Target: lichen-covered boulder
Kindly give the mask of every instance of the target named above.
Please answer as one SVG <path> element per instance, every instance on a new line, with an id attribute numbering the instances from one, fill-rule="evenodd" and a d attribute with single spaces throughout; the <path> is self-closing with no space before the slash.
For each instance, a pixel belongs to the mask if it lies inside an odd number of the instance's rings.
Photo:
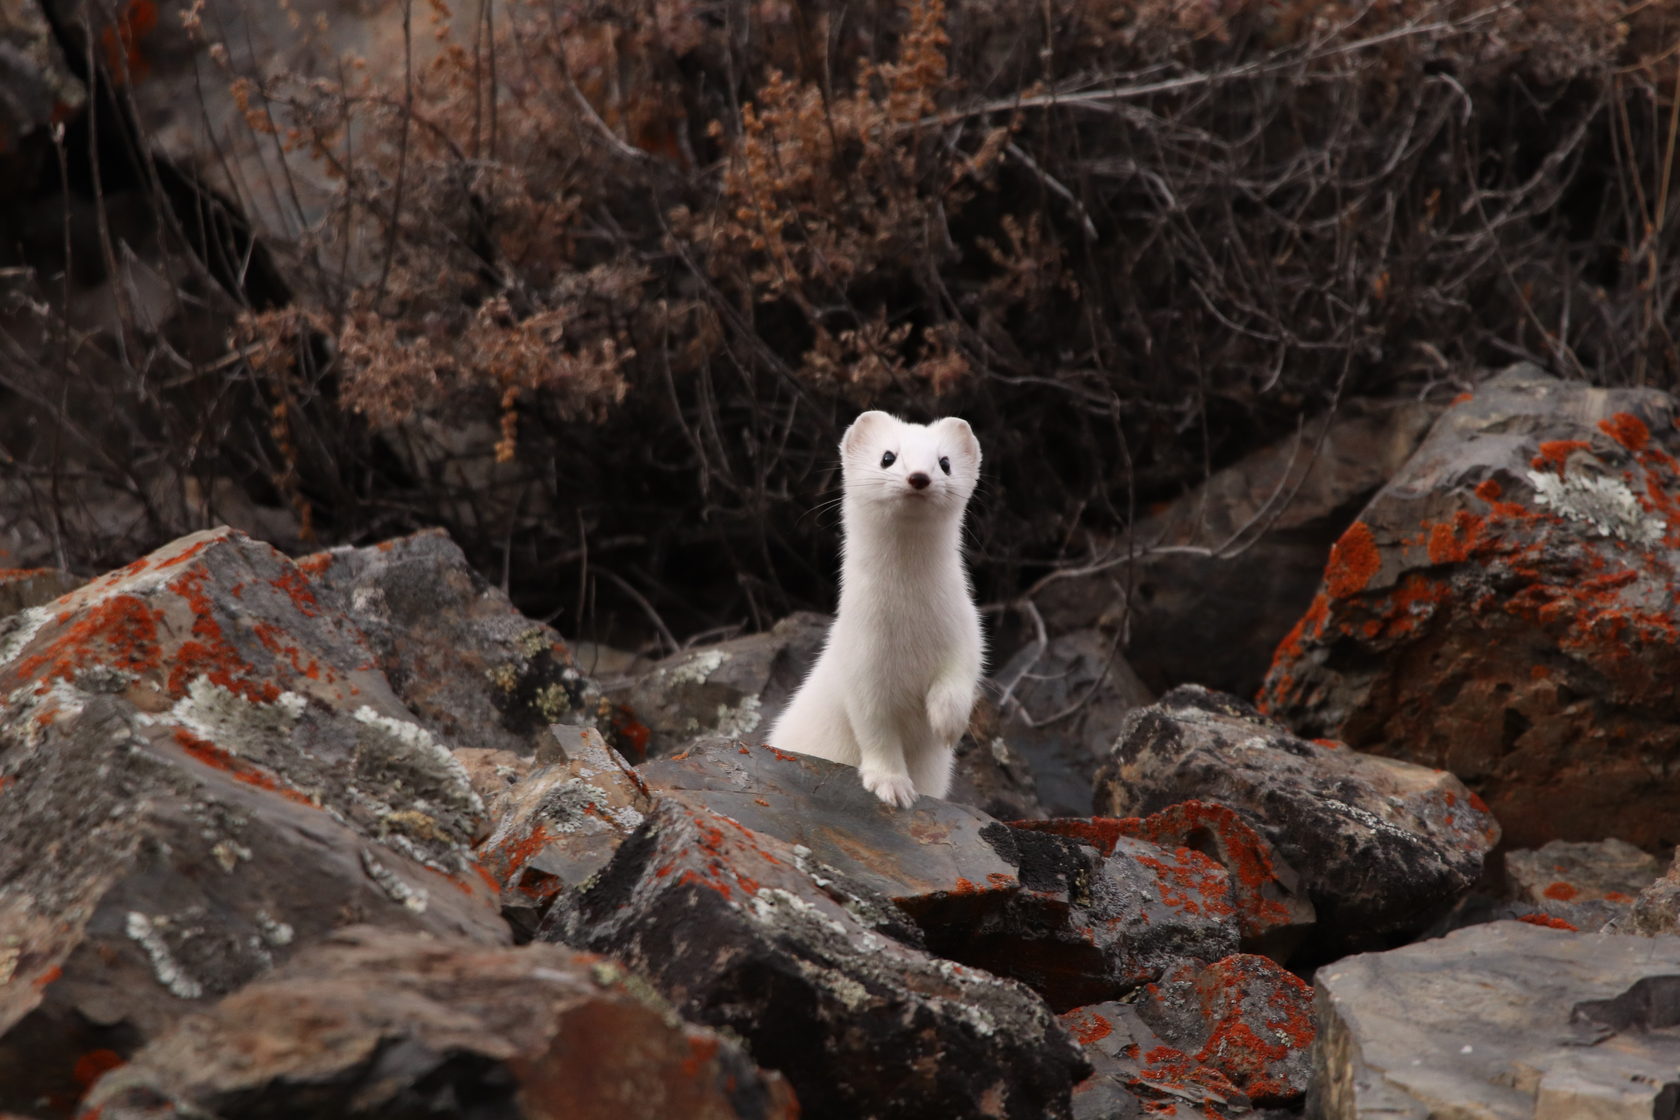
<path id="1" fill-rule="evenodd" d="M 186 1018 L 96 1085 L 85 1104 L 103 1120 L 185 1120 L 207 1116 L 565 1117 L 582 1120 L 793 1120 L 800 1112 L 784 1079 L 758 1070 L 739 1044 L 681 1020 L 644 983 L 608 959 L 547 944 L 505 948 L 355 926 L 304 952 L 277 972 Z"/>
<path id="2" fill-rule="evenodd" d="M 1112 853 L 1121 836 L 1144 840 L 1168 849 L 1188 848 L 1210 857 L 1227 870 L 1244 950 L 1284 961 L 1316 920 L 1315 912 L 1298 875 L 1271 843 L 1234 810 L 1219 804 L 1191 800 L 1172 805 L 1146 818 L 1056 818 L 1040 821 L 1016 821 L 1012 827 L 1053 833 L 1090 842 L 1104 854 Z"/>
<path id="3" fill-rule="evenodd" d="M 339 548 L 305 557 L 296 562 L 314 584 L 332 589 L 346 606 L 351 620 L 367 638 L 381 670 L 403 702 L 425 726 L 456 748 L 505 750 L 530 756 L 546 738 L 549 725 L 594 727 L 604 714 L 598 686 L 579 671 L 567 646 L 552 628 L 526 617 L 467 563 L 464 555 L 442 530 L 430 530 L 360 548 Z"/>
<path id="4" fill-rule="evenodd" d="M 1058 1009 L 1119 997 L 1187 958 L 1214 960 L 1236 951 L 1239 924 L 1225 869 L 1199 852 L 1126 839 L 1097 850 L 1087 838 L 1013 829 L 969 807 L 924 796 L 908 811 L 887 807 L 860 785 L 853 769 L 825 760 L 727 741 L 707 741 L 681 756 L 648 764 L 642 774 L 651 787 L 673 798 L 726 815 L 755 831 L 799 845 L 816 859 L 889 898 L 917 924 L 929 949 L 946 958 L 1023 981 Z"/>
<path id="5" fill-rule="evenodd" d="M 1098 777 L 1097 809 L 1110 816 L 1147 816 L 1194 797 L 1236 809 L 1297 872 L 1318 917 L 1311 934 L 1315 952 L 1339 952 L 1351 946 L 1381 945 L 1423 928 L 1475 883 L 1499 834 L 1496 823 L 1456 778 L 1444 772 L 1352 750 L 1336 742 L 1303 740 L 1241 701 L 1194 686 L 1180 686 L 1152 707 L 1133 713 Z"/>
<path id="6" fill-rule="evenodd" d="M 1040 998 L 1014 981 L 933 957 L 919 947 L 919 932 L 885 897 L 816 860 L 806 848 L 752 830 L 726 816 L 663 795 L 643 825 L 584 890 L 562 894 L 539 931 L 539 938 L 612 953 L 647 976 L 687 1019 L 735 1032 L 762 1066 L 780 1071 L 795 1086 L 806 1118 L 966 1116 L 1035 1119 L 1069 1116 L 1069 1091 L 1090 1068 Z"/>
<path id="7" fill-rule="evenodd" d="M 38 1100 L 75 1101 L 78 1063 L 91 1052 L 126 1056 L 186 1011 L 237 988 L 338 927 L 360 921 L 496 944 L 510 937 L 471 846 L 484 830 L 483 808 L 456 759 L 400 704 L 344 611 L 279 552 L 223 529 L 187 537 L 50 603 L 0 621 L 0 1055 L 0 1107 L 30 1108 Z"/>
<path id="8" fill-rule="evenodd" d="M 550 727 L 550 742 L 538 749 L 537 760 L 545 763 L 516 780 L 499 799 L 495 827 L 479 847 L 483 864 L 502 886 L 502 911 L 517 937 L 527 940 L 557 896 L 564 890 L 577 888 L 608 863 L 619 844 L 641 824 L 652 802 L 644 781 L 594 728 Z"/>
<path id="9" fill-rule="evenodd" d="M 1510 897 L 1517 906 L 1564 920 L 1580 931 L 1598 930 L 1628 914 L 1637 896 L 1657 880 L 1663 868 L 1654 856 L 1621 840 L 1592 841 L 1553 841 L 1539 848 L 1506 852 L 1503 860 Z"/>
<path id="10" fill-rule="evenodd" d="M 1531 847 L 1552 839 L 1595 840 L 1612 834 L 1646 849 L 1680 841 L 1680 788 L 1668 774 L 1680 755 L 1680 630 L 1680 441 L 1674 397 L 1653 389 L 1602 389 L 1551 378 L 1530 365 L 1500 373 L 1444 415 L 1403 470 L 1375 497 L 1330 553 L 1321 591 L 1294 631 L 1282 642 L 1261 695 L 1261 706 L 1299 731 L 1454 772 L 1487 801 L 1513 845 Z"/>

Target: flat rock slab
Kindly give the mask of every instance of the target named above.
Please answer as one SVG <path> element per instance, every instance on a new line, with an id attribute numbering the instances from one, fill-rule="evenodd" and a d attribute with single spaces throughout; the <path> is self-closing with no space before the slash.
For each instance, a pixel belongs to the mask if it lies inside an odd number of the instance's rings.
<path id="1" fill-rule="evenodd" d="M 294 959 L 282 970 L 185 1019 L 95 1086 L 85 1104 L 103 1120 L 185 1120 L 207 1116 L 525 1117 L 582 1120 L 794 1120 L 800 1111 L 784 1079 L 758 1070 L 739 1044 L 677 1019 L 662 1000 L 607 958 L 544 944 L 504 949 L 353 926 Z"/>
<path id="2" fill-rule="evenodd" d="M 813 857 L 891 899 L 918 924 L 929 948 L 943 957 L 1020 979 L 1060 1009 L 1121 995 L 1189 956 L 1212 961 L 1236 950 L 1239 925 L 1227 873 L 1202 854 L 1131 839 L 1098 851 L 1085 840 L 1011 828 L 967 806 L 925 797 L 908 810 L 890 809 L 860 786 L 854 769 L 820 759 L 715 739 L 696 745 L 682 756 L 650 763 L 641 770 L 650 787 L 806 849 Z"/>
<path id="3" fill-rule="evenodd" d="M 1349 957 L 1319 970 L 1314 1014 L 1319 1028 L 1307 1114 L 1319 1120 L 1421 1120 L 1442 1116 L 1472 1116 L 1489 1120 L 1671 1120 L 1680 1091 L 1680 939 L 1572 933 L 1516 922 L 1494 922 L 1388 952 Z"/>
<path id="4" fill-rule="evenodd" d="M 1324 950 L 1372 944 L 1419 929 L 1452 905 L 1479 877 L 1485 857 L 1499 838 L 1498 825 L 1463 785 L 1446 772 L 1354 751 L 1338 743 L 1303 740 L 1241 701 L 1194 686 L 1180 686 L 1152 707 L 1133 713 L 1098 777 L 1098 811 L 1118 817 L 1146 816 L 1188 799 L 1217 802 L 1239 812 L 1296 870 L 1318 914 L 1313 936 Z"/>
<path id="5" fill-rule="evenodd" d="M 539 931 L 539 938 L 612 953 L 648 977 L 686 1018 L 737 1033 L 761 1065 L 780 1071 L 795 1086 L 806 1118 L 945 1116 L 1039 1118 L 1069 1116 L 1069 1091 L 1089 1067 L 1041 999 L 1019 984 L 933 957 L 915 945 L 920 935 L 885 897 L 814 861 L 809 851 L 697 806 L 662 796 L 641 828 L 621 845 L 606 869 L 579 892 L 562 895 Z"/>
<path id="6" fill-rule="evenodd" d="M 1594 388 L 1522 365 L 1502 372 L 1444 414 L 1404 468 L 1380 491 L 1330 551 L 1319 593 L 1294 630 L 1281 642 L 1260 698 L 1263 707 L 1299 731 L 1454 772 L 1486 799 L 1514 847 L 1615 836 L 1647 849 L 1680 842 L 1680 790 L 1669 774 L 1680 753 L 1680 630 L 1680 434 L 1675 397 L 1653 388 Z"/>
<path id="7" fill-rule="evenodd" d="M 29 1108 L 43 1098 L 67 1109 L 81 1092 L 76 1066 L 90 1052 L 126 1056 L 186 1011 L 237 988 L 338 927 L 359 921 L 498 944 L 510 938 L 471 846 L 484 827 L 482 805 L 459 762 L 401 705 L 338 604 L 274 549 L 227 530 L 195 534 L 0 625 L 0 964 L 0 1107 Z"/>
<path id="8" fill-rule="evenodd" d="M 444 531 L 434 529 L 360 548 L 343 547 L 301 558 L 296 564 L 315 585 L 332 589 L 369 643 L 382 670 L 400 698 L 427 728 L 457 748 L 506 750 L 521 755 L 532 755 L 552 724 L 594 727 L 603 714 L 600 689 L 577 668 L 567 646 L 553 629 L 521 614 L 501 591 L 476 572 Z"/>

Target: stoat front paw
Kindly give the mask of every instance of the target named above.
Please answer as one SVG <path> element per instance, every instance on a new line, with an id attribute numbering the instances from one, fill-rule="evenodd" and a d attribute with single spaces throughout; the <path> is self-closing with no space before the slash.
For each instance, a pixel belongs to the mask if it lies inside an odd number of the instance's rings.
<path id="1" fill-rule="evenodd" d="M 903 808 L 910 808 L 918 798 L 911 777 L 903 774 L 893 774 L 879 770 L 862 768 L 860 774 L 863 786 L 886 804 Z"/>

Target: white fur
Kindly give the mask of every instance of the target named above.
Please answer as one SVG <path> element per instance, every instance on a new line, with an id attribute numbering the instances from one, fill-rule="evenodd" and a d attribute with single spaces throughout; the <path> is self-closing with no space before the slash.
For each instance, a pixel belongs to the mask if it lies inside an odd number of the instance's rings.
<path id="1" fill-rule="evenodd" d="M 867 411 L 857 418 L 842 438 L 844 544 L 839 609 L 822 654 L 769 735 L 772 746 L 858 766 L 863 785 L 887 804 L 909 807 L 919 793 L 942 798 L 949 788 L 954 747 L 966 729 L 978 689 L 984 653 L 980 624 L 960 552 L 963 514 L 978 480 L 982 452 L 968 423 L 952 416 L 926 426 L 906 423 L 881 411 Z M 909 481 L 915 473 L 927 476 L 928 485 L 919 491 Z M 881 466 L 886 451 L 897 457 L 890 466 Z M 942 455 L 950 462 L 948 476 L 938 463 Z"/>

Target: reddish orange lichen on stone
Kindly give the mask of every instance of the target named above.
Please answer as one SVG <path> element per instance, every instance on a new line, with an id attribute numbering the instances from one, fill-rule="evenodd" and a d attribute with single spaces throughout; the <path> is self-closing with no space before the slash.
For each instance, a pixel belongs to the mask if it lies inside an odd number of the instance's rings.
<path id="1" fill-rule="evenodd" d="M 1355 521 L 1332 548 L 1324 576 L 1326 587 L 1331 598 L 1345 599 L 1365 590 L 1380 568 L 1380 556 L 1370 527 L 1362 521 Z"/>
<path id="2" fill-rule="evenodd" d="M 1644 450 L 1648 443 L 1650 436 L 1648 428 L 1642 420 L 1633 414 L 1625 412 L 1619 412 L 1597 423 L 1600 429 L 1623 446 L 1634 452 Z"/>

